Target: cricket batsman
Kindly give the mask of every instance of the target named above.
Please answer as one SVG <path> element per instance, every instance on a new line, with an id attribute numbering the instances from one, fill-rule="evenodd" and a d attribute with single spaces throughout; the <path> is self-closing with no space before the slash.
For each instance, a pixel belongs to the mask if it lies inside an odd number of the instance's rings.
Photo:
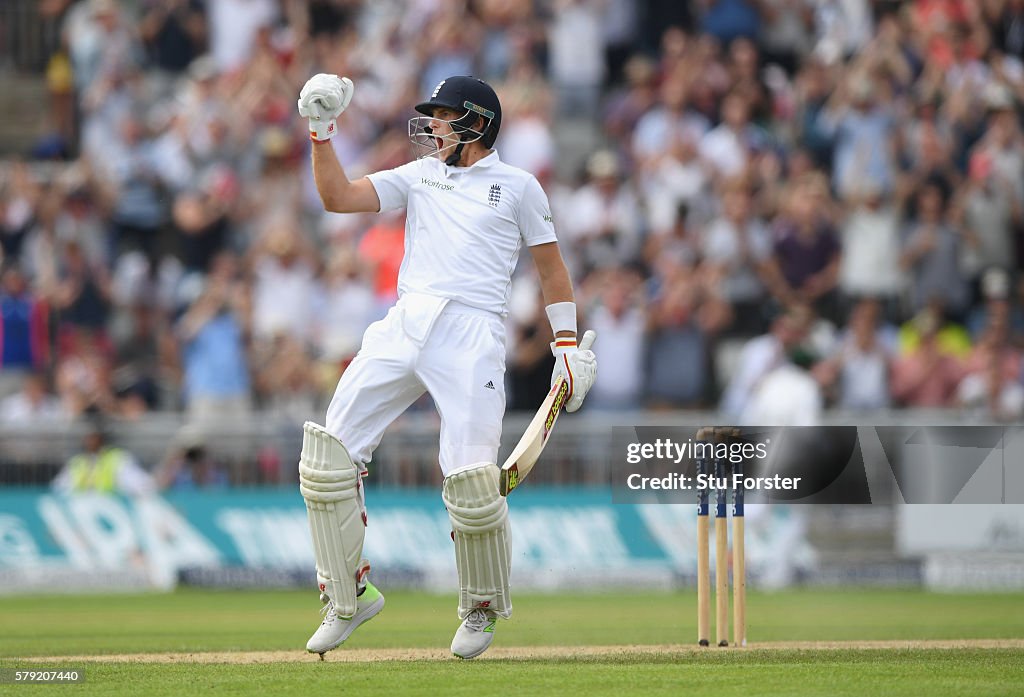
<path id="1" fill-rule="evenodd" d="M 299 466 L 301 491 L 307 505 L 325 619 L 307 643 L 307 651 L 322 654 L 342 644 L 358 626 L 383 610 L 384 596 L 368 580 L 369 565 L 362 555 L 366 517 L 361 479 L 386 427 L 426 391 L 433 399 L 441 416 L 439 461 L 444 477 L 442 496 L 451 521 L 460 589 L 458 613 L 461 622 L 450 645 L 453 655 L 467 659 L 481 655 L 492 642 L 497 618 L 510 618 L 510 532 L 506 499 L 499 494 L 497 457 L 504 409 L 505 331 L 512 274 L 522 245 L 528 246 L 538 272 L 553 335 L 554 379 L 564 375 L 570 387 L 567 412 L 579 409 L 597 374 L 592 331 L 577 345 L 577 321 L 572 284 L 558 246 L 547 196 L 533 175 L 502 162 L 493 147 L 501 125 L 501 105 L 492 87 L 477 78 L 456 75 L 440 82 L 409 123 L 409 139 L 425 151 L 422 157 L 399 167 L 349 181 L 330 142 L 336 131 L 336 121 L 353 99 L 354 83 L 346 77 L 317 73 L 302 88 L 297 110 L 309 120 L 314 178 L 326 211 L 345 213 L 406 210 L 405 251 L 398 278 L 398 300 L 383 319 L 368 327 L 357 355 L 340 380 L 326 415 L 326 426 L 306 422 Z"/>

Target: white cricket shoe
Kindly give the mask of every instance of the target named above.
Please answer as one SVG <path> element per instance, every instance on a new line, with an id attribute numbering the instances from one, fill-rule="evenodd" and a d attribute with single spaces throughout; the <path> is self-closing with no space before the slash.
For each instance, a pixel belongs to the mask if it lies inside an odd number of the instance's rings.
<path id="1" fill-rule="evenodd" d="M 497 614 L 492 611 L 478 608 L 472 610 L 459 627 L 453 639 L 451 646 L 451 652 L 456 656 L 463 659 L 472 659 L 483 653 L 491 644 L 493 640 L 497 618 Z"/>
<path id="2" fill-rule="evenodd" d="M 307 643 L 306 648 L 311 653 L 319 653 L 322 659 L 324 653 L 341 645 L 354 631 L 358 626 L 380 613 L 385 603 L 385 598 L 375 586 L 367 581 L 365 590 L 357 599 L 357 612 L 349 619 L 339 617 L 335 610 L 333 601 L 328 600 L 322 611 L 326 613 L 322 623 Z"/>

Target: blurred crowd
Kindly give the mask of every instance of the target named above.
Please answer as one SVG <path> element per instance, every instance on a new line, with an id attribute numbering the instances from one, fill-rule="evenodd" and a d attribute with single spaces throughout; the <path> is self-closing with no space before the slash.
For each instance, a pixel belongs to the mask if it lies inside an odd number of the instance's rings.
<path id="1" fill-rule="evenodd" d="M 958 408 L 971 418 L 1013 420 L 1024 413 L 1024 242 L 1024 0 L 534 0 L 39 0 L 40 17 L 60 28 L 44 75 L 50 102 L 39 109 L 47 134 L 32 145 L 32 160 L 7 160 L 0 188 L 0 422 L 70 418 L 87 411 L 131 419 L 153 410 L 184 410 L 198 418 L 261 409 L 307 419 L 322 410 L 366 329 L 393 301 L 403 246 L 404 217 L 325 214 L 312 181 L 305 125 L 294 104 L 303 82 L 317 71 L 348 75 L 356 94 L 332 141 L 350 177 L 401 164 L 413 156 L 405 133 L 412 106 L 449 74 L 473 74 L 492 82 L 502 100 L 505 118 L 496 147 L 502 159 L 535 173 L 549 195 L 563 252 L 575 280 L 583 326 L 597 329 L 601 373 L 587 403 L 592 410 L 712 408 L 741 423 L 814 423 L 825 409 Z M 551 376 L 550 333 L 530 262 L 525 258 L 512 285 L 508 371 L 510 409 L 535 410 Z"/>

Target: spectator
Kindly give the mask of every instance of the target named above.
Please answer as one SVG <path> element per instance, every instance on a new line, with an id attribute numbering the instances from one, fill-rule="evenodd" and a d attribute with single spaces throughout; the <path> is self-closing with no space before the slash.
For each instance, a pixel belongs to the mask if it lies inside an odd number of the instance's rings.
<path id="1" fill-rule="evenodd" d="M 253 272 L 253 306 L 252 325 L 254 337 L 258 341 L 272 338 L 280 334 L 294 336 L 301 340 L 309 339 L 313 328 L 312 302 L 317 290 L 315 262 L 312 251 L 297 229 L 282 216 L 269 222 L 260 240 L 249 251 Z"/>
<path id="2" fill-rule="evenodd" d="M 261 232 L 260 225 L 265 222 L 288 218 L 294 218 L 301 205 L 301 178 L 297 172 L 298 160 L 293 155 L 292 144 L 286 132 L 276 127 L 271 127 L 265 130 L 260 142 L 262 158 L 259 176 L 252 179 L 243 194 L 243 199 L 249 219 L 254 223 L 253 227 L 257 233 Z"/>
<path id="3" fill-rule="evenodd" d="M 812 15 L 808 10 L 806 4 L 789 2 L 789 0 L 767 0 L 761 3 L 762 25 L 760 33 L 761 43 L 765 51 L 766 62 L 779 64 L 790 74 L 795 73 L 801 59 L 811 51 L 813 36 Z"/>
<path id="4" fill-rule="evenodd" d="M 140 122 L 137 115 L 123 117 L 119 125 L 118 140 L 107 160 L 111 176 L 109 183 L 113 187 L 112 195 L 114 199 L 112 221 L 114 225 L 115 241 L 118 252 L 136 249 L 142 250 L 149 256 L 154 256 L 159 242 L 158 237 L 168 219 L 168 213 L 163 192 L 164 183 L 157 165 L 153 141 L 145 131 L 145 125 Z"/>
<path id="5" fill-rule="evenodd" d="M 702 137 L 698 147 L 701 158 L 709 165 L 711 170 L 718 178 L 733 178 L 744 175 L 756 152 L 765 148 L 766 139 L 759 129 L 750 122 L 750 105 L 746 96 L 736 90 L 724 97 L 721 109 L 721 122 Z"/>
<path id="6" fill-rule="evenodd" d="M 686 142 L 696 145 L 711 127 L 708 118 L 694 109 L 688 99 L 690 89 L 685 81 L 679 76 L 673 75 L 667 78 L 661 87 L 658 104 L 641 117 L 632 136 L 632 152 L 641 164 L 660 159 L 666 147 L 672 147 L 675 143 Z"/>
<path id="7" fill-rule="evenodd" d="M 517 89 L 517 82 L 505 86 L 503 92 L 512 94 L 503 97 L 503 121 L 508 118 L 508 125 L 502 128 L 500 142 L 503 160 L 510 165 L 524 169 L 542 180 L 551 174 L 556 160 L 555 143 L 548 116 L 549 97 L 534 84 Z M 527 73 L 512 76 L 517 80 L 531 80 L 530 74 L 535 70 L 532 66 L 524 69 Z"/>
<path id="8" fill-rule="evenodd" d="M 763 328 L 764 299 L 766 287 L 774 289 L 777 296 L 786 296 L 781 286 L 779 272 L 771 257 L 771 241 L 767 229 L 753 214 L 751 198 L 745 183 L 740 180 L 727 183 L 722 191 L 722 215 L 707 226 L 701 242 L 701 253 L 709 280 L 718 286 L 716 292 L 732 305 L 734 320 L 729 329 L 732 333 L 748 336 L 758 334 Z"/>
<path id="9" fill-rule="evenodd" d="M 922 340 L 922 327 L 929 327 L 933 320 L 938 326 L 936 341 L 939 351 L 963 359 L 968 356 L 972 349 L 971 338 L 963 326 L 947 318 L 941 301 L 933 300 L 927 307 L 902 325 L 898 333 L 898 350 L 901 355 L 905 355 L 915 350 Z"/>
<path id="10" fill-rule="evenodd" d="M 881 325 L 882 310 L 879 301 L 866 299 L 858 302 L 852 310 L 848 327 L 837 352 L 818 372 L 822 374 L 830 373 L 837 384 L 837 394 L 836 405 L 844 409 L 866 411 L 888 408 L 890 404 L 890 380 L 891 364 L 895 354 L 896 340 L 894 327 Z"/>
<path id="11" fill-rule="evenodd" d="M 802 66 L 794 81 L 793 88 L 793 120 L 795 132 L 793 136 L 797 146 L 812 154 L 814 160 L 820 164 L 827 164 L 831 161 L 832 149 L 832 133 L 822 115 L 828 104 L 831 88 L 828 66 L 818 58 L 812 55 Z"/>
<path id="12" fill-rule="evenodd" d="M 58 327 L 60 343 L 64 346 L 74 342 L 79 333 L 86 332 L 99 335 L 102 341 L 106 340 L 107 323 L 111 312 L 112 289 L 109 270 L 103 265 L 90 261 L 78 240 L 72 239 L 63 243 L 60 247 L 63 262 L 58 271 L 57 284 L 52 293 L 53 308 L 58 314 Z"/>
<path id="13" fill-rule="evenodd" d="M 899 200 L 885 194 L 877 183 L 869 180 L 862 183 L 856 192 L 850 194 L 845 202 L 845 216 L 840 231 L 842 243 L 839 272 L 839 285 L 844 295 L 849 299 L 872 297 L 883 299 L 888 310 L 892 311 L 903 289 L 904 280 L 899 263 L 901 217 Z"/>
<path id="14" fill-rule="evenodd" d="M 377 307 L 383 309 L 391 306 L 397 299 L 397 283 L 399 271 L 405 254 L 405 215 L 399 212 L 382 214 L 377 217 L 376 223 L 365 232 L 359 244 L 358 253 L 361 262 L 367 266 L 371 278 Z"/>
<path id="15" fill-rule="evenodd" d="M 136 418 L 161 406 L 169 391 L 168 378 L 172 364 L 173 345 L 169 344 L 169 329 L 164 317 L 155 312 L 147 304 L 140 302 L 132 305 L 127 313 L 129 328 L 127 335 L 117 342 L 111 379 L 111 387 L 119 403 L 118 412 L 124 418 Z"/>
<path id="16" fill-rule="evenodd" d="M 598 151 L 589 158 L 587 164 L 588 183 L 574 193 L 562 229 L 573 246 L 582 249 L 586 268 L 601 269 L 637 260 L 642 242 L 639 203 L 629 184 L 625 182 L 615 154 L 609 151 Z"/>
<path id="17" fill-rule="evenodd" d="M 139 25 L 139 31 L 151 63 L 157 68 L 174 74 L 181 73 L 205 48 L 207 36 L 207 26 L 203 3 L 199 0 L 147 0 Z"/>
<path id="18" fill-rule="evenodd" d="M 195 188 L 187 188 L 178 195 L 174 202 L 172 216 L 174 231 L 177 237 L 182 261 L 186 271 L 205 273 L 216 256 L 227 248 L 232 228 L 231 216 L 238 189 L 238 184 L 231 172 L 221 167 L 206 171 Z"/>
<path id="19" fill-rule="evenodd" d="M 50 187 L 40 194 L 33 213 L 33 223 L 23 244 L 20 248 L 18 257 L 10 261 L 18 263 L 37 293 L 52 303 L 62 260 L 61 256 L 62 241 L 75 238 L 69 237 L 58 237 L 58 223 L 61 209 L 65 207 L 66 202 L 57 187 Z M 103 266 L 106 262 L 106 256 L 98 255 L 92 258 L 96 265 Z"/>
<path id="20" fill-rule="evenodd" d="M 959 383 L 963 376 L 963 369 L 959 359 L 941 350 L 938 338 L 940 326 L 936 312 L 925 312 L 914 321 L 920 338 L 917 346 L 908 353 L 897 358 L 893 365 L 891 379 L 892 399 L 901 406 L 934 408 L 951 406 Z"/>
<path id="21" fill-rule="evenodd" d="M 187 424 L 179 432 L 172 446 L 167 452 L 157 469 L 154 476 L 157 487 L 162 490 L 224 489 L 230 485 L 229 478 L 224 467 L 212 457 L 203 428 L 195 424 Z"/>
<path id="22" fill-rule="evenodd" d="M 128 451 L 109 443 L 109 436 L 101 422 L 93 420 L 88 425 L 83 441 L 83 450 L 70 458 L 50 486 L 57 492 L 63 494 L 85 493 L 118 494 L 129 496 L 143 496 L 154 492 L 155 484 L 152 478 Z"/>
<path id="23" fill-rule="evenodd" d="M 1022 201 L 1018 199 L 1013 183 L 995 174 L 991 157 L 983 151 L 977 151 L 970 158 L 968 177 L 963 196 L 965 239 L 966 243 L 961 248 L 961 269 L 973 289 L 978 288 L 982 271 L 991 268 L 1012 269 L 1015 259 L 1014 231 L 1024 220 L 1024 212 L 1021 208 Z"/>
<path id="24" fill-rule="evenodd" d="M 691 226 L 690 211 L 687 205 L 681 204 L 673 211 L 674 217 L 670 226 L 658 229 L 657 233 L 648 236 L 644 251 L 644 260 L 648 267 L 656 273 L 660 263 L 668 264 L 669 268 L 684 267 L 689 272 L 696 272 L 699 256 L 699 242 Z"/>
<path id="25" fill-rule="evenodd" d="M 61 185 L 42 201 L 40 208 L 43 217 L 49 217 L 48 208 L 52 207 L 56 214 L 53 221 L 53 232 L 57 240 L 78 240 L 84 249 L 86 257 L 94 264 L 110 265 L 109 233 L 105 222 L 101 215 L 93 188 L 83 176 L 76 173 L 69 177 L 69 187 L 65 196 Z M 34 255 L 42 253 L 39 249 L 32 249 Z"/>
<path id="26" fill-rule="evenodd" d="M 747 410 L 752 403 L 754 392 L 760 382 L 777 368 L 790 362 L 792 357 L 807 337 L 813 320 L 810 310 L 805 306 L 797 306 L 774 319 L 769 333 L 750 340 L 744 346 L 735 372 L 726 388 L 720 407 L 723 414 L 730 419 L 738 419 L 746 413 L 751 417 L 761 409 Z M 793 382 L 806 383 L 803 379 L 789 380 L 795 374 L 788 372 L 780 373 L 782 386 Z M 799 411 L 806 414 L 804 400 L 798 399 Z M 811 412 L 817 414 L 818 407 L 812 405 Z M 806 396 L 807 390 L 801 390 L 801 397 Z"/>
<path id="27" fill-rule="evenodd" d="M 1021 350 L 1009 343 L 1010 329 L 1008 313 L 995 312 L 989 316 L 989 323 L 965 365 L 965 376 L 957 390 L 957 403 L 974 415 L 999 421 L 1017 421 L 1024 415 L 1024 389 L 1019 380 L 1023 363 Z"/>
<path id="28" fill-rule="evenodd" d="M 596 119 L 598 114 L 599 90 L 605 76 L 605 39 L 601 26 L 603 3 L 592 0 L 555 0 L 554 5 L 554 16 L 549 30 L 548 45 L 550 53 L 549 68 L 551 79 L 559 96 L 557 111 L 561 116 L 573 116 L 583 119 Z"/>
<path id="29" fill-rule="evenodd" d="M 273 0 L 206 0 L 210 47 L 211 53 L 218 70 L 222 72 L 231 72 L 241 69 L 252 54 L 257 35 L 260 29 L 271 25 L 277 20 L 279 12 L 278 3 Z"/>
<path id="30" fill-rule="evenodd" d="M 707 190 L 710 178 L 706 167 L 699 157 L 696 144 L 688 140 L 675 138 L 663 150 L 660 157 L 649 159 L 638 174 L 649 233 L 655 236 L 661 235 L 674 226 L 678 208 L 683 207 L 699 216 L 703 206 L 705 211 L 708 203 Z"/>
<path id="31" fill-rule="evenodd" d="M 215 261 L 201 294 L 191 305 L 178 322 L 177 331 L 182 344 L 183 374 L 183 396 L 189 415 L 196 419 L 235 416 L 248 412 L 250 408 L 250 380 L 244 340 L 245 327 L 241 319 L 246 314 L 236 282 L 236 262 L 230 255 L 222 254 Z"/>
<path id="32" fill-rule="evenodd" d="M 1009 343 L 1009 327 L 1006 315 L 993 315 L 988 325 L 964 363 L 964 369 L 967 374 L 980 373 L 995 369 L 1003 382 L 1015 382 L 1021 374 L 1022 364 L 1022 351 Z"/>
<path id="33" fill-rule="evenodd" d="M 990 26 L 994 26 L 993 41 L 1000 51 L 1020 59 L 1024 58 L 1024 34 L 1020 31 L 1024 18 L 1024 4 L 1017 0 L 986 5 L 983 10 L 987 16 Z"/>
<path id="34" fill-rule="evenodd" d="M 956 396 L 957 404 L 970 413 L 980 418 L 1006 422 L 1017 422 L 1024 414 L 1024 386 L 1014 380 L 1006 380 L 1002 373 L 999 362 L 993 358 L 989 358 L 989 362 L 980 370 L 967 375 L 959 385 Z"/>
<path id="35" fill-rule="evenodd" d="M 722 44 L 727 44 L 740 37 L 753 39 L 757 37 L 760 21 L 757 4 L 748 0 L 711 0 L 701 22 L 702 31 L 714 37 Z"/>
<path id="36" fill-rule="evenodd" d="M 613 90 L 606 100 L 604 110 L 604 131 L 610 137 L 619 142 L 625 141 L 632 134 L 643 115 L 657 103 L 656 70 L 654 63 L 647 57 L 641 54 L 630 56 L 624 67 L 626 83 L 622 88 Z"/>
<path id="37" fill-rule="evenodd" d="M 706 330 L 707 318 L 701 316 L 703 292 L 699 285 L 699 277 L 695 277 L 682 265 L 667 262 L 661 287 L 653 298 L 647 314 L 647 343 L 645 391 L 648 407 L 665 409 L 697 406 L 703 399 L 706 391 L 709 362 Z"/>
<path id="38" fill-rule="evenodd" d="M 429 94 L 443 80 L 452 75 L 468 75 L 474 72 L 474 55 L 478 46 L 479 36 L 479 27 L 474 19 L 461 13 L 454 4 L 447 7 L 438 7 L 435 14 L 431 19 L 422 56 L 423 62 L 417 94 Z"/>
<path id="39" fill-rule="evenodd" d="M 6 186 L 0 187 L 0 255 L 8 262 L 18 262 L 22 248 L 35 220 L 35 207 L 38 194 L 37 188 L 30 179 L 28 168 L 22 163 L 16 163 L 12 170 L 10 181 Z"/>
<path id="40" fill-rule="evenodd" d="M 49 356 L 49 312 L 47 304 L 32 292 L 22 271 L 17 266 L 9 266 L 0 273 L 0 371 L 25 371 L 44 368 Z"/>
<path id="41" fill-rule="evenodd" d="M 188 79 L 182 83 L 178 96 L 174 121 L 176 145 L 185 149 L 187 168 L 193 172 L 219 164 L 236 164 L 239 132 L 231 129 L 231 120 L 222 85 L 227 78 L 222 76 L 213 57 L 204 54 L 192 62 L 187 73 Z"/>
<path id="42" fill-rule="evenodd" d="M 818 314 L 830 317 L 836 317 L 836 288 L 840 263 L 840 248 L 835 231 L 829 218 L 831 203 L 826 184 L 812 174 L 794 183 L 784 209 L 773 225 L 774 257 L 784 283 L 783 298 L 796 300 L 812 305 Z"/>
<path id="43" fill-rule="evenodd" d="M 833 186 L 841 198 L 856 192 L 859 182 L 870 180 L 877 183 L 884 192 L 892 192 L 895 182 L 893 155 L 895 149 L 895 120 L 888 101 L 881 99 L 881 86 L 865 74 L 854 74 L 836 90 L 819 118 L 818 127 L 833 138 L 834 154 Z"/>
<path id="44" fill-rule="evenodd" d="M 69 415 L 57 397 L 48 390 L 45 376 L 40 373 L 31 373 L 24 376 L 20 391 L 0 399 L 0 424 L 10 425 L 54 427 L 61 426 L 69 421 Z"/>
<path id="45" fill-rule="evenodd" d="M 600 296 L 601 303 L 590 313 L 591 325 L 603 343 L 605 351 L 616 359 L 602 368 L 602 377 L 600 386 L 596 383 L 588 396 L 591 409 L 630 409 L 639 407 L 643 385 L 644 332 L 646 323 L 645 314 L 635 281 L 632 276 L 619 269 L 605 271 Z"/>
<path id="46" fill-rule="evenodd" d="M 86 413 L 96 413 L 115 416 L 119 413 L 112 385 L 112 348 L 107 336 L 90 329 L 82 329 L 65 341 L 55 369 L 55 386 L 62 402 L 73 417 Z"/>
<path id="47" fill-rule="evenodd" d="M 371 323 L 383 317 L 380 304 L 369 281 L 371 274 L 362 266 L 358 257 L 350 250 L 340 247 L 332 257 L 312 299 L 313 327 L 313 342 L 317 355 L 332 363 L 347 365 L 359 349 L 361 338 Z"/>
<path id="48" fill-rule="evenodd" d="M 123 17 L 117 0 L 85 0 L 70 11 L 66 21 L 67 37 L 75 82 L 80 97 L 96 102 L 122 74 L 134 66 L 139 60 L 138 47 Z"/>
<path id="49" fill-rule="evenodd" d="M 820 384 L 803 364 L 786 363 L 772 369 L 755 385 L 749 401 L 738 418 L 738 424 L 754 426 L 815 426 L 819 424 L 823 406 L 823 398 Z"/>
<path id="50" fill-rule="evenodd" d="M 940 112 L 937 98 L 919 94 L 917 106 L 917 116 L 906 125 L 901 135 L 904 148 L 902 154 L 909 166 L 903 179 L 905 183 L 902 188 L 914 188 L 929 179 L 943 180 L 949 187 L 959 180 L 960 174 L 954 161 L 954 155 L 959 151 L 960 135 Z M 895 194 L 899 195 L 901 187 L 898 183 Z"/>
<path id="51" fill-rule="evenodd" d="M 321 395 L 314 364 L 304 342 L 294 336 L 280 333 L 268 340 L 262 341 L 255 345 L 252 358 L 253 387 L 259 406 L 265 413 L 285 416 L 291 420 L 301 420 L 317 410 Z"/>
<path id="52" fill-rule="evenodd" d="M 961 234 L 947 222 L 946 216 L 948 193 L 939 180 L 932 179 L 925 183 L 917 193 L 914 209 L 915 213 L 905 234 L 900 261 L 901 268 L 911 273 L 911 306 L 917 311 L 933 300 L 938 300 L 953 314 L 962 313 L 968 301 L 967 288 L 959 272 L 959 253 L 962 243 Z"/>
<path id="53" fill-rule="evenodd" d="M 1011 279 L 1003 269 L 993 268 L 984 273 L 981 280 L 981 291 L 982 303 L 974 307 L 967 320 L 966 327 L 973 341 L 977 341 L 985 329 L 993 322 L 1004 322 L 1008 325 L 1011 343 L 1017 341 L 1024 336 L 1024 310 L 1019 303 L 1011 303 Z"/>
<path id="54" fill-rule="evenodd" d="M 867 44 L 871 37 L 873 25 L 870 3 L 858 1 L 826 0 L 814 4 L 814 20 L 818 42 L 814 51 L 831 60 L 852 55 Z"/>
<path id="55" fill-rule="evenodd" d="M 621 77 L 623 67 L 636 42 L 641 10 L 639 5 L 631 0 L 608 0 L 604 5 L 602 21 L 603 41 L 606 48 L 605 59 L 608 79 L 617 82 Z"/>
<path id="56" fill-rule="evenodd" d="M 974 152 L 983 158 L 984 167 L 991 170 L 990 175 L 994 180 L 994 188 L 999 191 L 1008 191 L 1013 194 L 1014 202 L 1019 206 L 1024 200 L 1024 140 L 1018 118 L 1018 110 L 1014 97 L 1004 84 L 992 83 L 987 86 L 982 95 L 987 114 L 986 130 L 974 147 Z"/>

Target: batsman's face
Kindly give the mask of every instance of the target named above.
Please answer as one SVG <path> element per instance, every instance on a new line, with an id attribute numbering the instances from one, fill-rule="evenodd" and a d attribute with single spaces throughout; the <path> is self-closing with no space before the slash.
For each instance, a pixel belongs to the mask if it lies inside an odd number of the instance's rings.
<path id="1" fill-rule="evenodd" d="M 456 144 L 457 140 L 450 123 L 461 115 L 448 108 L 435 108 L 433 112 L 432 116 L 429 122 L 429 127 L 440 157 L 447 157 L 446 149 Z"/>
<path id="2" fill-rule="evenodd" d="M 409 120 L 409 139 L 419 148 L 426 151 L 420 157 L 434 157 L 444 161 L 460 143 L 460 136 L 451 125 L 465 114 L 444 107 L 435 107 L 430 116 L 418 116 Z M 473 142 L 481 137 L 483 133 L 473 130 L 469 130 L 477 137 L 465 142 Z"/>
<path id="3" fill-rule="evenodd" d="M 430 126 L 433 130 L 435 134 L 441 135 L 453 132 L 450 123 L 453 120 L 457 119 L 460 116 L 450 109 L 441 107 L 433 110 L 432 116 L 430 122 Z"/>

